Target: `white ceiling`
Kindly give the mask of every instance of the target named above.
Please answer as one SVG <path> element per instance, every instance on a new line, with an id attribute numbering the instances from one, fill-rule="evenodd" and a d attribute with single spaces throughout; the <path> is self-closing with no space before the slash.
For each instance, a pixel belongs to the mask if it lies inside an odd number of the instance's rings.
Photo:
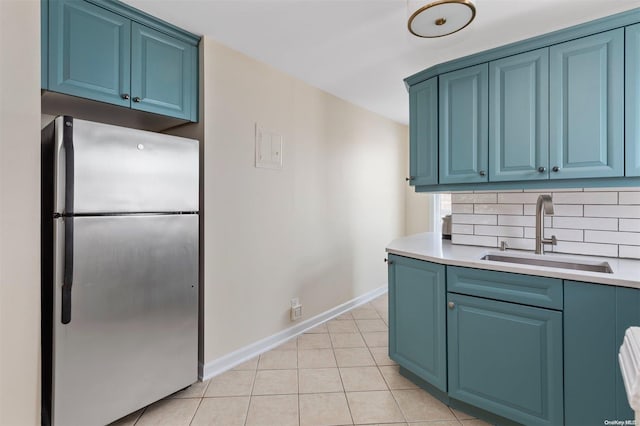
<path id="1" fill-rule="evenodd" d="M 438 39 L 421 39 L 411 35 L 406 28 L 408 13 L 407 0 L 123 0 L 128 4 L 194 33 L 207 36 L 341 98 L 401 123 L 408 123 L 408 98 L 403 79 L 430 66 L 459 57 L 640 6 L 640 0 L 477 0 L 477 17 L 468 27 L 457 33 Z"/>

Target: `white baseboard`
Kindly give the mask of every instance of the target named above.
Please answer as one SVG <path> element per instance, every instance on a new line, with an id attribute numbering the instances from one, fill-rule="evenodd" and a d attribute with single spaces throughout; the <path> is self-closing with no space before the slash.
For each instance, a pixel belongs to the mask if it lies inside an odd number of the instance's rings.
<path id="1" fill-rule="evenodd" d="M 199 376 L 200 380 L 207 380 L 220 374 L 267 351 L 272 349 L 292 338 L 303 333 L 316 326 L 342 314 L 351 309 L 368 302 L 389 291 L 386 285 L 368 292 L 349 301 L 326 311 L 291 327 L 246 346 L 212 361 L 205 364 L 199 364 Z"/>

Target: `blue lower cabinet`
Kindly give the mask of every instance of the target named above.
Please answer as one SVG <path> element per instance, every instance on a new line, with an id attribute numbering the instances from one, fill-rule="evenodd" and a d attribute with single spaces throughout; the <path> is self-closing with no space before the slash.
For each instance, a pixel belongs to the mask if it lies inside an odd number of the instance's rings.
<path id="1" fill-rule="evenodd" d="M 448 392 L 450 397 L 522 424 L 531 425 L 563 425 L 563 385 L 562 312 L 456 294 L 448 292 Z"/>
<path id="2" fill-rule="evenodd" d="M 389 357 L 411 372 L 435 387 L 445 392 L 447 388 L 446 343 L 446 299 L 445 266 L 394 255 L 389 255 Z"/>

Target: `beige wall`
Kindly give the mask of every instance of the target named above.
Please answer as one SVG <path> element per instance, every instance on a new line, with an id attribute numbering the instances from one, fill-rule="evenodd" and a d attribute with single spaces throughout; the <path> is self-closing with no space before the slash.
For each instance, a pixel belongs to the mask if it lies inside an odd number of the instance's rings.
<path id="1" fill-rule="evenodd" d="M 290 298 L 299 296 L 306 319 L 386 284 L 385 245 L 405 232 L 405 182 L 408 141 L 407 127 L 383 118 L 330 95 L 206 38 L 204 42 L 204 206 L 204 336 L 204 359 L 206 363 L 293 325 L 288 318 Z M 254 168 L 255 122 L 284 135 L 284 167 L 281 171 Z"/>
<path id="2" fill-rule="evenodd" d="M 0 62 L 0 425 L 35 425 L 40 423 L 39 394 L 40 297 L 40 210 L 40 92 L 40 22 L 38 1 L 0 0 L 0 51 L 2 55 Z"/>

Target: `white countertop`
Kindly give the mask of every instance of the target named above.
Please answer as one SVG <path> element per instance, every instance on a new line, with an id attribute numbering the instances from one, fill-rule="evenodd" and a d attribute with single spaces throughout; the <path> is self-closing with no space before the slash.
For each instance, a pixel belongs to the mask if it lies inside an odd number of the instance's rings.
<path id="1" fill-rule="evenodd" d="M 440 234 L 434 233 L 422 233 L 397 239 L 391 242 L 386 249 L 388 253 L 442 264 L 533 275 L 635 288 L 640 288 L 640 260 L 635 260 L 554 253 L 546 253 L 542 255 L 536 255 L 531 251 L 511 250 L 501 252 L 496 248 L 481 247 L 451 244 L 450 240 L 442 240 Z M 482 257 L 489 253 L 526 257 L 541 257 L 552 260 L 575 260 L 587 262 L 608 262 L 614 273 L 604 273 L 556 268 L 504 262 L 481 260 Z"/>

